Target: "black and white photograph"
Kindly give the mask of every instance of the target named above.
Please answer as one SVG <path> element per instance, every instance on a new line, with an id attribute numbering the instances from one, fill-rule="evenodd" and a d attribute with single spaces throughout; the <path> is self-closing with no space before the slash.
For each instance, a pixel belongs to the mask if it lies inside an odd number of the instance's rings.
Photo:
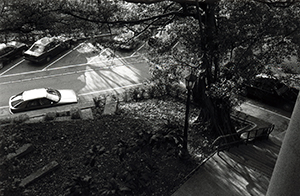
<path id="1" fill-rule="evenodd" d="M 0 196 L 296 196 L 300 194 L 300 97 L 300 1 L 296 0 L 0 0 Z"/>

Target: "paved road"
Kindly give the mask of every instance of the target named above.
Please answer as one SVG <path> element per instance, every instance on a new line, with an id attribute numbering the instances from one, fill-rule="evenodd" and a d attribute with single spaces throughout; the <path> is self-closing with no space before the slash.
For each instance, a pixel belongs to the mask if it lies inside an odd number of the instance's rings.
<path id="1" fill-rule="evenodd" d="M 110 49 L 97 50 L 88 44 L 84 43 L 65 53 L 53 60 L 50 64 L 42 65 L 35 65 L 25 60 L 20 59 L 20 60 L 4 70 L 0 74 L 0 87 L 1 91 L 0 98 L 0 116 L 8 114 L 8 101 L 9 97 L 17 93 L 30 89 L 44 87 L 50 87 L 60 89 L 73 89 L 78 95 L 81 102 L 91 101 L 93 97 L 104 92 L 110 91 L 121 92 L 123 89 L 139 85 L 150 77 L 148 64 L 142 56 L 136 55 L 122 57 L 114 54 Z"/>

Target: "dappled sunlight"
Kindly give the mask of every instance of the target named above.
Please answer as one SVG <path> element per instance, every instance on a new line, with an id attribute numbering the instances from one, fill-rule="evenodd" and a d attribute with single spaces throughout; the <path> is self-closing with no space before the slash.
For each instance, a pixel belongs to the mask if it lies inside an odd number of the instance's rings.
<path id="1" fill-rule="evenodd" d="M 128 67 L 126 66 L 121 66 L 123 67 L 119 67 L 113 68 L 111 70 L 113 75 L 115 75 L 119 76 L 119 78 L 133 82 L 140 82 L 142 81 L 140 77 L 139 71 L 138 70 L 134 71 Z"/>
<path id="2" fill-rule="evenodd" d="M 80 66 L 84 65 L 89 62 L 88 61 L 87 59 L 89 59 L 95 57 L 100 53 L 101 49 L 98 47 L 96 47 L 90 43 L 82 43 L 80 44 L 67 53 L 67 56 L 61 59 L 57 62 L 55 62 L 52 66 L 51 64 L 51 68 L 67 66 L 76 66 L 76 65 Z"/>
<path id="3" fill-rule="evenodd" d="M 82 43 L 76 50 L 78 53 L 83 54 L 93 53 L 100 52 L 101 48 L 101 46 L 97 47 L 96 48 L 93 44 L 89 43 Z"/>
<path id="4" fill-rule="evenodd" d="M 129 85 L 141 83 L 144 79 L 139 75 L 131 71 L 128 67 L 124 66 L 120 66 L 109 69 L 95 69 L 94 65 L 93 64 L 91 65 L 87 65 L 85 70 L 77 79 L 84 83 L 86 85 L 81 89 L 80 89 L 78 93 L 80 94 L 84 93 L 98 91 L 96 92 L 117 88 L 129 86 Z"/>
<path id="5" fill-rule="evenodd" d="M 220 153 L 220 156 L 216 155 L 208 162 L 204 165 L 205 169 L 211 173 L 213 180 L 219 187 L 232 193 L 236 193 L 236 195 L 264 195 L 266 191 L 269 180 L 258 172 L 245 166 L 242 164 L 240 164 L 233 159 L 229 157 L 224 153 Z"/>
<path id="6" fill-rule="evenodd" d="M 119 59 L 119 58 L 114 55 L 113 51 L 109 50 L 111 49 L 105 48 L 107 49 L 103 49 L 97 56 L 87 57 L 87 63 L 91 65 L 96 67 L 109 68 L 113 66 L 121 66 L 125 64 Z"/>

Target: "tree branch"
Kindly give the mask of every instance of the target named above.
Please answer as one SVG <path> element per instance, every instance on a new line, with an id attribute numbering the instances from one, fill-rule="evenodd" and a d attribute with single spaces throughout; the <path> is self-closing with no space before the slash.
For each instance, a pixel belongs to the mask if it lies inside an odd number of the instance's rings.
<path id="1" fill-rule="evenodd" d="M 137 24 L 153 20 L 160 18 L 171 16 L 191 16 L 195 17 L 195 15 L 191 13 L 184 13 L 176 11 L 177 12 L 172 12 L 164 14 L 158 15 L 151 17 L 137 20 L 125 21 L 120 20 L 118 21 L 110 21 L 106 20 L 106 21 L 95 19 L 87 18 L 80 15 L 75 14 L 70 11 L 65 11 L 64 14 L 72 16 L 76 18 L 90 22 L 105 24 Z"/>
<path id="2" fill-rule="evenodd" d="M 294 0 L 254 0 L 254 1 L 268 5 L 268 6 L 279 7 L 283 8 L 288 7 L 296 3 L 298 1 Z"/>
<path id="3" fill-rule="evenodd" d="M 125 0 L 125 1 L 133 3 L 144 3 L 149 4 L 161 2 L 165 1 L 167 0 Z M 195 5 L 197 1 L 198 0 L 171 0 L 171 1 L 179 3 L 191 4 Z M 210 4 L 218 2 L 220 0 L 203 0 L 200 2 L 206 2 L 204 3 Z"/>

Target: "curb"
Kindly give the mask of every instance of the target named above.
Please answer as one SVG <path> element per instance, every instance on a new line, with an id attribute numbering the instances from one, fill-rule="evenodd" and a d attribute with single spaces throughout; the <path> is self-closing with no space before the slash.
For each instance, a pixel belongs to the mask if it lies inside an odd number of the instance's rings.
<path id="1" fill-rule="evenodd" d="M 47 115 L 48 114 L 53 113 L 55 114 L 53 119 L 51 120 L 55 120 L 60 121 L 59 117 L 60 118 L 64 117 L 66 121 L 67 120 L 71 119 L 71 111 L 76 109 L 80 110 L 80 113 L 87 113 L 86 112 L 86 110 L 90 109 L 95 106 L 93 102 L 87 102 L 77 105 L 69 105 L 71 106 L 67 108 L 69 109 L 63 109 L 59 110 L 59 108 L 53 111 L 43 112 L 44 113 L 32 111 L 31 113 L 22 113 L 18 115 L 11 115 L 1 116 L 0 119 L 0 127 L 3 126 L 16 123 L 16 124 L 21 123 L 31 123 L 48 121 L 44 119 Z M 91 118 L 85 118 L 80 114 L 80 118 L 85 120 Z M 57 114 L 61 114 L 61 116 L 57 116 Z M 20 118 L 20 121 L 16 120 L 16 119 Z"/>

